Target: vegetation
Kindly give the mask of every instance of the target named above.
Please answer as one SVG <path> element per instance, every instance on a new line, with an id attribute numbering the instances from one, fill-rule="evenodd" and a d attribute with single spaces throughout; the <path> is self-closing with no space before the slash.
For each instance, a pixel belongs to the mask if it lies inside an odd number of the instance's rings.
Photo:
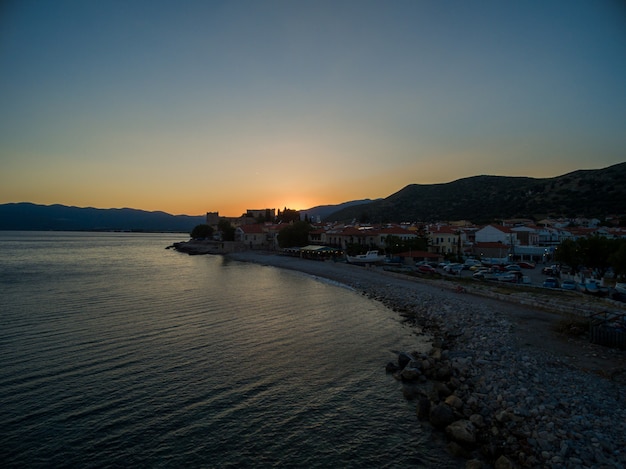
<path id="1" fill-rule="evenodd" d="M 217 227 L 219 232 L 221 232 L 223 241 L 234 241 L 235 237 L 235 229 L 230 222 L 222 218 L 218 223 Z"/>
<path id="2" fill-rule="evenodd" d="M 385 238 L 385 251 L 389 254 L 397 254 L 402 252 L 417 251 L 428 251 L 428 239 L 424 236 L 408 240 L 404 240 L 397 236 L 390 235 Z"/>
<path id="3" fill-rule="evenodd" d="M 199 224 L 194 227 L 189 236 L 194 239 L 211 238 L 214 231 L 212 227 L 206 224 Z"/>
<path id="4" fill-rule="evenodd" d="M 283 223 L 289 223 L 296 222 L 300 221 L 300 213 L 299 211 L 286 208 L 282 211 L 278 210 L 277 221 Z"/>
<path id="5" fill-rule="evenodd" d="M 277 236 L 278 243 L 281 248 L 298 247 L 306 246 L 308 243 L 308 239 L 309 233 L 312 229 L 309 223 L 302 221 L 298 221 L 294 223 L 287 225 L 282 229 L 280 231 Z"/>
<path id="6" fill-rule="evenodd" d="M 555 256 L 556 260 L 577 269 L 583 266 L 587 268 L 596 269 L 602 273 L 611 268 L 617 277 L 626 277 L 626 240 L 622 239 L 609 239 L 597 236 L 587 238 L 583 238 L 576 240 L 566 240 L 562 242 L 557 250 Z"/>

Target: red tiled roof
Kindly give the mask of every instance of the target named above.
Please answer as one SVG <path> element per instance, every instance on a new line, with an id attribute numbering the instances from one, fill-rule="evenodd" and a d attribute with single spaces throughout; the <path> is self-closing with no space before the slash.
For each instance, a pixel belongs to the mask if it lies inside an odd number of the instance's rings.
<path id="1" fill-rule="evenodd" d="M 263 225 L 257 224 L 252 224 L 250 225 L 243 225 L 239 227 L 245 234 L 254 234 L 265 233 L 265 231 Z"/>

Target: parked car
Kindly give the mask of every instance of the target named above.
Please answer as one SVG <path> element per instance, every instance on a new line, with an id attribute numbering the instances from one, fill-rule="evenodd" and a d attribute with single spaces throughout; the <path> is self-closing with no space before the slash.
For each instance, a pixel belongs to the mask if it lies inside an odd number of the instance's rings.
<path id="1" fill-rule="evenodd" d="M 521 274 L 517 272 L 513 271 L 514 272 L 505 272 L 499 273 L 495 275 L 495 279 L 501 282 L 517 283 L 520 279 Z"/>
<path id="2" fill-rule="evenodd" d="M 522 268 L 529 269 L 533 269 L 535 268 L 535 264 L 531 262 L 521 261 L 516 264 L 518 265 Z"/>
<path id="3" fill-rule="evenodd" d="M 549 277 L 543 282 L 542 286 L 546 288 L 559 288 L 559 283 L 557 279 L 555 278 Z"/>
<path id="4" fill-rule="evenodd" d="M 448 265 L 444 267 L 444 271 L 447 273 L 455 275 L 459 275 L 463 268 L 463 265 L 458 263 L 454 263 L 456 264 L 448 264 Z"/>
<path id="5" fill-rule="evenodd" d="M 519 265 L 515 264 L 510 264 L 505 267 L 505 270 L 509 272 L 519 272 L 521 271 L 521 267 Z"/>
<path id="6" fill-rule="evenodd" d="M 546 275 L 550 275 L 550 276 L 559 274 L 559 268 L 557 265 L 553 265 L 551 266 L 542 268 L 542 274 Z"/>
<path id="7" fill-rule="evenodd" d="M 561 288 L 565 290 L 575 291 L 577 288 L 577 284 L 575 281 L 571 280 L 564 280 L 561 284 Z"/>
<path id="8" fill-rule="evenodd" d="M 431 275 L 436 273 L 436 270 L 431 266 L 427 264 L 417 265 L 417 271 L 424 274 L 431 274 Z"/>

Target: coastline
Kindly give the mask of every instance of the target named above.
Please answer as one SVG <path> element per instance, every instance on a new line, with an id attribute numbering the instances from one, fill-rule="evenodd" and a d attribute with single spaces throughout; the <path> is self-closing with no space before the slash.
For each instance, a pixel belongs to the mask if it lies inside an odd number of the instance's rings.
<path id="1" fill-rule="evenodd" d="M 434 337 L 433 350 L 427 356 L 404 350 L 397 363 L 387 365 L 387 370 L 403 383 L 404 398 L 416 401 L 416 412 L 421 425 L 446 434 L 448 451 L 467 461 L 467 467 L 625 467 L 626 461 L 626 384 L 611 378 L 611 372 L 626 367 L 626 352 L 593 345 L 581 339 L 565 338 L 556 334 L 552 327 L 564 318 L 557 314 L 560 304 L 551 312 L 515 298 L 486 298 L 484 292 L 464 293 L 456 291 L 454 282 L 428 281 L 384 271 L 378 267 L 360 267 L 342 263 L 314 261 L 257 251 L 244 251 L 226 254 L 230 259 L 297 271 L 341 283 L 398 312 L 408 322 Z"/>

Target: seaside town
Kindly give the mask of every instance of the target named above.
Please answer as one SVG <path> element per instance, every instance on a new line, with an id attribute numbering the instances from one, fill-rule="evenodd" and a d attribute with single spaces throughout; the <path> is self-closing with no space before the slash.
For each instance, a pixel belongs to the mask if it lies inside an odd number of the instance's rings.
<path id="1" fill-rule="evenodd" d="M 596 218 L 554 219 L 533 220 L 527 219 L 504 219 L 499 222 L 480 226 L 467 221 L 459 221 L 444 223 L 390 223 L 384 224 L 323 222 L 309 219 L 295 210 L 248 210 L 240 217 L 221 217 L 218 212 L 207 212 L 205 229 L 192 234 L 193 241 L 180 248 L 193 253 L 218 252 L 233 252 L 245 250 L 262 250 L 311 259 L 347 260 L 352 263 L 370 264 L 383 263 L 409 269 L 421 269 L 421 273 L 434 273 L 430 268 L 442 268 L 448 274 L 459 274 L 464 270 L 471 270 L 474 278 L 482 280 L 496 280 L 517 283 L 532 283 L 528 273 L 538 265 L 542 273 L 551 275 L 546 287 L 562 287 L 558 278 L 567 273 L 569 280 L 593 290 L 595 283 L 605 293 L 604 287 L 618 285 L 618 293 L 624 293 L 618 277 L 626 272 L 615 272 L 609 265 L 564 265 L 558 261 L 557 251 L 564 242 L 574 243 L 588 239 L 626 240 L 626 228 L 619 225 L 619 216 L 602 221 Z M 564 283 L 563 288 L 575 288 L 569 283 Z M 299 230 L 293 226 L 301 221 Z"/>

